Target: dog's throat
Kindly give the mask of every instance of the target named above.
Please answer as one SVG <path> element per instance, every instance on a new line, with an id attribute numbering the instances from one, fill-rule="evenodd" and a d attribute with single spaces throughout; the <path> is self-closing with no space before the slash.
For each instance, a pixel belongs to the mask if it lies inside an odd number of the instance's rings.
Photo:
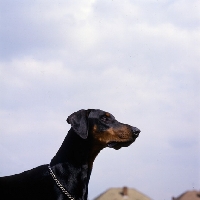
<path id="1" fill-rule="evenodd" d="M 89 154 L 89 158 L 88 165 L 90 170 L 92 170 L 93 164 L 94 161 L 97 156 L 103 148 L 104 147 L 98 146 L 93 146 L 91 149 L 90 153 Z"/>

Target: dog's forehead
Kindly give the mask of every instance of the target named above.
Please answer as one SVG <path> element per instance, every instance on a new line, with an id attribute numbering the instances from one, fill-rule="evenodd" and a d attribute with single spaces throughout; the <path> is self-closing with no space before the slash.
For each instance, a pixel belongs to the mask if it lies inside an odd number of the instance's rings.
<path id="1" fill-rule="evenodd" d="M 99 118 L 101 116 L 105 116 L 114 118 L 114 116 L 110 113 L 102 110 L 96 109 L 94 110 L 92 110 L 89 115 L 90 118 Z"/>

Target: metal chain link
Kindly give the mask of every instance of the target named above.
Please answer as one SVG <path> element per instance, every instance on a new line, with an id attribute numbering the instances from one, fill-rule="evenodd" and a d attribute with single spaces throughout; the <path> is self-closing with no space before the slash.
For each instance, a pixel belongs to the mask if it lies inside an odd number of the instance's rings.
<path id="1" fill-rule="evenodd" d="M 62 185 L 58 180 L 52 170 L 50 166 L 50 164 L 48 167 L 51 175 L 52 177 L 55 181 L 58 186 L 62 191 L 65 195 L 67 195 L 68 198 L 72 200 L 76 200 L 69 194 L 70 193 L 66 190 L 65 189 Z"/>

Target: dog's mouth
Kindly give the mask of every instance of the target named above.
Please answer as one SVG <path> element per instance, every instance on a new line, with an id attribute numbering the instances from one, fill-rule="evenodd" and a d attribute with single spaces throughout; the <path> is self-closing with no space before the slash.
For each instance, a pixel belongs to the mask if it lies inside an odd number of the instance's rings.
<path id="1" fill-rule="evenodd" d="M 116 150 L 120 149 L 122 147 L 127 147 L 132 144 L 135 140 L 134 138 L 133 140 L 126 142 L 122 142 L 112 141 L 107 143 L 107 147 L 112 148 L 114 148 Z"/>

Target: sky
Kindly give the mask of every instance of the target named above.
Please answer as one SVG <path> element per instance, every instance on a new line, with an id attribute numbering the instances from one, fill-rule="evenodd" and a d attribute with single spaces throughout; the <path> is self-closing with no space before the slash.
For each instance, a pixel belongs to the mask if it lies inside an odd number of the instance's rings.
<path id="1" fill-rule="evenodd" d="M 89 199 L 91 200 L 110 187 L 121 187 L 125 186 L 136 189 L 155 200 L 168 200 L 179 195 L 187 190 L 200 190 L 200 96 L 199 92 L 200 84 L 200 4 L 198 0 L 97 0 L 54 0 L 22 0 L 18 1 L 0 0 L 0 148 L 0 176 L 16 174 L 43 164 L 48 164 L 59 148 L 71 126 L 65 122 L 68 116 L 72 113 L 81 109 L 96 108 L 112 113 L 118 121 L 138 127 L 141 131 L 139 138 L 130 147 L 117 150 L 107 148 L 100 153 L 94 162 L 94 166 L 89 185 Z"/>

